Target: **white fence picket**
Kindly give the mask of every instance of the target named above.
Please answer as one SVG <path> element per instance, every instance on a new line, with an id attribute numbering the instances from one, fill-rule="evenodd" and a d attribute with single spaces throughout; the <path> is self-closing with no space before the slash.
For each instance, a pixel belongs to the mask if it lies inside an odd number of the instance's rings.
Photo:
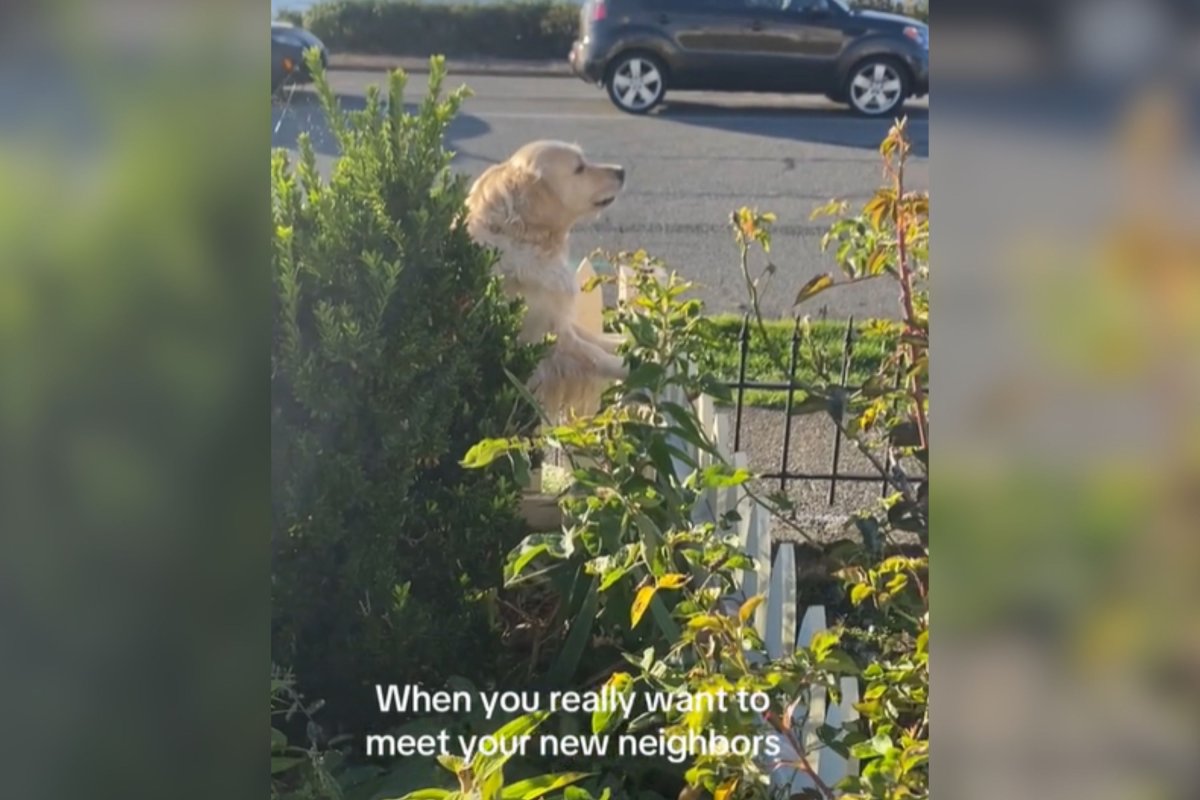
<path id="1" fill-rule="evenodd" d="M 794 652 L 797 606 L 797 593 L 794 548 L 793 543 L 782 543 L 779 548 L 771 570 L 768 597 L 766 602 L 767 610 L 767 633 L 765 641 L 768 656 L 773 659 L 782 658 Z"/>
<path id="2" fill-rule="evenodd" d="M 574 317 L 577 324 L 583 329 L 596 334 L 601 334 L 603 330 L 603 296 L 599 285 L 589 291 L 584 288 L 597 276 L 589 258 L 584 258 L 580 263 L 577 269 L 577 281 L 581 291 L 576 300 Z"/>
<path id="3" fill-rule="evenodd" d="M 850 677 L 843 677 L 840 683 L 841 695 L 839 703 L 829 705 L 826 716 L 826 724 L 836 729 L 858 719 L 860 715 L 854 705 L 859 699 L 857 679 Z M 829 748 L 821 751 L 817 772 L 819 777 L 828 785 L 833 786 L 848 775 L 857 774 L 858 768 L 857 759 L 847 759 Z"/>
<path id="4" fill-rule="evenodd" d="M 809 647 L 813 637 L 816 633 L 827 629 L 826 613 L 824 606 L 814 606 L 808 608 L 802 620 L 796 639 L 797 645 L 801 647 Z"/>

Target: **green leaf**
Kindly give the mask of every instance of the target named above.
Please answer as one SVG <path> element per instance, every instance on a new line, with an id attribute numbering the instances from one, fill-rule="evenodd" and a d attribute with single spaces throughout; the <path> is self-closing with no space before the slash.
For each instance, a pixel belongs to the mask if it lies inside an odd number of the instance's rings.
<path id="1" fill-rule="evenodd" d="M 602 709 L 598 708 L 592 715 L 591 724 L 593 734 L 598 735 L 607 731 L 614 727 L 616 722 L 619 722 L 618 709 L 610 707 Z M 613 675 L 606 683 L 604 688 L 614 697 L 624 697 L 631 693 L 634 687 L 634 680 L 628 673 L 620 672 Z"/>
<path id="2" fill-rule="evenodd" d="M 492 785 L 485 782 L 498 777 L 500 782 L 495 785 L 494 795 L 498 793 L 503 780 L 500 771 L 506 762 L 512 757 L 512 748 L 504 746 L 508 741 L 520 739 L 530 734 L 550 716 L 548 711 L 540 711 L 520 716 L 504 725 L 490 736 L 498 743 L 496 755 L 489 756 L 479 753 L 472 760 L 470 766 L 477 785 L 483 787 L 485 796 L 490 792 Z"/>
<path id="3" fill-rule="evenodd" d="M 271 775 L 278 774 L 293 768 L 304 762 L 306 759 L 302 757 L 291 757 L 273 756 L 271 759 Z"/>
<path id="4" fill-rule="evenodd" d="M 804 284 L 796 295 L 793 306 L 797 306 L 829 288 L 834 285 L 834 280 L 832 276 L 826 272 L 811 279 Z"/>
<path id="5" fill-rule="evenodd" d="M 730 488 L 742 485 L 752 477 L 750 472 L 743 468 L 734 468 L 725 464 L 714 464 L 705 468 L 700 475 L 700 485 L 704 488 L 714 488 L 719 489 Z"/>
<path id="6" fill-rule="evenodd" d="M 550 686 L 566 686 L 574 677 L 583 653 L 587 647 L 599 608 L 600 595 L 596 579 L 590 577 L 584 600 L 577 615 L 572 621 L 566 641 L 550 669 L 547 679 Z"/>
<path id="7" fill-rule="evenodd" d="M 435 758 L 441 766 L 453 774 L 457 775 L 467 768 L 467 764 L 463 758 L 459 756 L 451 754 L 440 754 Z"/>
<path id="8" fill-rule="evenodd" d="M 663 546 L 663 536 L 657 525 L 646 514 L 640 513 L 634 517 L 634 521 L 640 535 L 643 551 L 647 558 L 653 558 L 655 553 Z"/>
<path id="9" fill-rule="evenodd" d="M 510 553 L 504 571 L 505 586 L 512 586 L 531 576 L 521 574 L 539 555 L 546 555 L 557 560 L 566 559 L 570 554 L 564 534 L 559 533 L 530 534 Z"/>
<path id="10" fill-rule="evenodd" d="M 448 790 L 435 788 L 426 788 L 417 790 L 403 796 L 398 800 L 449 800 L 454 793 Z"/>
<path id="11" fill-rule="evenodd" d="M 665 368 L 661 364 L 653 362 L 646 362 L 635 368 L 623 382 L 627 389 L 653 389 L 659 387 L 665 375 Z"/>
<path id="12" fill-rule="evenodd" d="M 516 782 L 505 787 L 500 793 L 501 800 L 533 800 L 589 777 L 595 773 L 575 772 L 564 772 L 566 773 L 548 774 Z"/>
<path id="13" fill-rule="evenodd" d="M 827 630 L 818 632 L 813 636 L 810 648 L 813 653 L 815 659 L 818 663 L 825 660 L 829 655 L 832 650 L 840 641 L 840 635 L 832 631 Z"/>
<path id="14" fill-rule="evenodd" d="M 469 450 L 460 463 L 464 468 L 475 469 L 486 467 L 502 456 L 507 455 L 509 451 L 516 446 L 512 440 L 506 439 L 485 439 L 474 446 Z"/>

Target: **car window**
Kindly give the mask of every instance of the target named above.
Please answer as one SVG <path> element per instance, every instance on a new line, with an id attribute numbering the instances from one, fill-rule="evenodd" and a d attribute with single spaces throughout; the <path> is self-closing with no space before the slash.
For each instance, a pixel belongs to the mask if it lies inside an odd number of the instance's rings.
<path id="1" fill-rule="evenodd" d="M 755 10 L 764 10 L 779 11 L 787 13 L 804 13 L 816 10 L 828 10 L 829 6 L 828 0 L 741 0 L 743 7 Z"/>

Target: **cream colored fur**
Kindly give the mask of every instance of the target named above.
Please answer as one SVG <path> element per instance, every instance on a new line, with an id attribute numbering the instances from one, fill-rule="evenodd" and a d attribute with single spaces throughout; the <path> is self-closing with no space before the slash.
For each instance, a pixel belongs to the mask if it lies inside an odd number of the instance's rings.
<path id="1" fill-rule="evenodd" d="M 497 249 L 501 255 L 496 267 L 506 294 L 523 299 L 527 308 L 521 337 L 524 342 L 539 342 L 552 334 L 556 340 L 532 377 L 530 386 L 551 417 L 569 412 L 592 413 L 606 384 L 627 375 L 622 359 L 615 354 L 618 339 L 592 333 L 576 323 L 575 304 L 580 291 L 569 253 L 569 232 L 577 223 L 600 212 L 616 198 L 624 183 L 624 171 L 619 166 L 589 163 L 577 146 L 553 141 L 538 141 L 524 146 L 503 163 L 489 168 L 474 183 L 467 199 L 467 227 L 474 240 Z"/>

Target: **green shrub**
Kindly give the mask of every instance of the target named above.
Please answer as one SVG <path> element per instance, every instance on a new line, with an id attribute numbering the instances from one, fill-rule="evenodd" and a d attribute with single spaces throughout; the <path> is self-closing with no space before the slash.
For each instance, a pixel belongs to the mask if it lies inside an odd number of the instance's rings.
<path id="1" fill-rule="evenodd" d="M 503 478 L 461 469 L 457 461 L 479 439 L 529 423 L 506 367 L 520 380 L 529 375 L 538 353 L 516 344 L 520 309 L 503 298 L 490 272 L 492 255 L 472 242 L 458 222 L 465 196 L 464 178 L 451 173 L 443 133 L 466 94 L 464 88 L 441 100 L 442 62 L 434 58 L 428 96 L 414 114 L 403 111 L 403 74 L 392 74 L 387 109 L 372 89 L 365 110 L 343 115 L 322 75 L 316 82 L 342 153 L 327 183 L 319 176 L 308 138 L 300 142 L 301 158 L 294 168 L 283 150 L 272 155 L 274 317 L 272 355 L 273 657 L 296 668 L 306 693 L 329 702 L 329 718 L 348 730 L 375 722 L 373 683 L 434 681 L 458 674 L 487 686 L 502 669 L 484 601 L 499 584 L 505 553 L 524 532 L 516 514 L 517 488 Z"/>
<path id="2" fill-rule="evenodd" d="M 432 4 L 402 0 L 336 0 L 313 5 L 304 16 L 305 26 L 321 39 L 331 50 L 370 53 L 425 56 L 437 52 L 452 57 L 486 57 L 532 59 L 565 59 L 576 36 L 580 11 L 577 5 L 558 2 L 507 2 L 484 5 Z"/>

